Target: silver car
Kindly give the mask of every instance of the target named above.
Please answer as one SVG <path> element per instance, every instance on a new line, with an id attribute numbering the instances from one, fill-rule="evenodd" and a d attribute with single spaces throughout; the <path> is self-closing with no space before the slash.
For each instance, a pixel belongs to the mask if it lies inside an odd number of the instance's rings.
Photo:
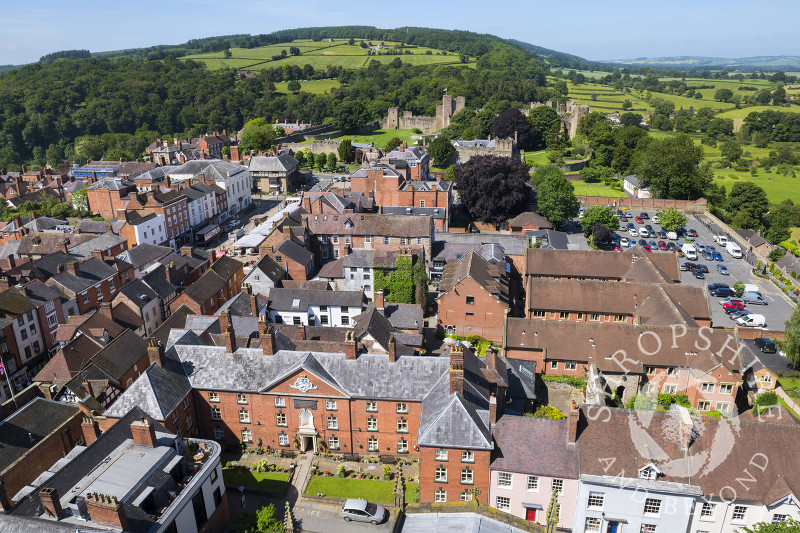
<path id="1" fill-rule="evenodd" d="M 375 525 L 382 522 L 386 518 L 387 512 L 382 506 L 362 499 L 347 499 L 343 504 L 339 515 L 346 521 L 352 521 L 369 522 Z"/>
<path id="2" fill-rule="evenodd" d="M 758 292 L 745 292 L 742 294 L 742 298 L 746 304 L 750 304 L 767 305 L 768 303 L 766 299 Z"/>

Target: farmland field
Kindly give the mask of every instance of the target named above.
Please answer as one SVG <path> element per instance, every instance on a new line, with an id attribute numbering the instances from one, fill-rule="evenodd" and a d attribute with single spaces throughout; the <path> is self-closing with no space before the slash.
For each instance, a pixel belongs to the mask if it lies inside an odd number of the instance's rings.
<path id="1" fill-rule="evenodd" d="M 646 113 L 652 112 L 652 108 L 638 91 L 624 92 L 616 91 L 613 87 L 594 83 L 586 83 L 575 86 L 568 82 L 568 98 L 582 104 L 588 105 L 592 111 L 600 111 L 605 113 L 618 112 L 623 112 L 622 103 L 626 100 L 630 100 L 633 105 L 631 112 Z M 717 102 L 713 100 L 713 89 L 699 90 L 703 95 L 702 99 L 691 98 L 662 93 L 651 92 L 651 98 L 657 97 L 667 99 L 675 104 L 676 109 L 682 108 L 686 109 L 690 108 L 709 107 L 716 110 L 724 110 L 731 109 L 735 106 L 729 103 Z M 597 100 L 592 100 L 592 95 L 596 95 Z"/>
<path id="2" fill-rule="evenodd" d="M 759 112 L 769 110 L 774 111 L 787 112 L 800 113 L 800 106 L 792 105 L 787 107 L 765 106 L 756 106 L 746 107 L 739 109 L 732 109 L 719 114 L 718 117 L 735 119 L 740 118 L 745 118 L 750 112 Z"/>
<path id="3" fill-rule="evenodd" d="M 324 79 L 322 80 L 310 80 L 301 82 L 301 91 L 313 94 L 324 94 L 330 91 L 330 89 L 341 87 L 339 81 L 334 79 Z M 286 94 L 289 92 L 287 88 L 288 82 L 280 82 L 275 84 L 276 92 Z"/>
<path id="4" fill-rule="evenodd" d="M 613 189 L 609 186 L 607 186 L 602 183 L 587 183 L 583 181 L 574 181 L 576 182 L 571 182 L 574 188 L 574 195 L 595 196 L 618 197 L 620 198 L 628 196 L 624 192 Z"/>
<path id="5" fill-rule="evenodd" d="M 344 140 L 348 139 L 355 143 L 363 143 L 368 144 L 373 143 L 382 149 L 390 139 L 396 137 L 405 142 L 410 146 L 416 142 L 418 135 L 412 132 L 412 130 L 399 129 L 395 130 L 377 130 L 365 135 L 342 135 L 331 140 Z M 303 141 L 303 144 L 310 144 L 314 141 Z"/>
<path id="6" fill-rule="evenodd" d="M 369 49 L 362 49 L 359 44 L 349 45 L 347 40 L 334 40 L 333 42 L 323 41 L 319 42 L 301 41 L 282 43 L 251 49 L 230 49 L 231 57 L 226 59 L 223 52 L 188 55 L 183 58 L 203 62 L 210 69 L 230 68 L 256 70 L 281 66 L 285 64 L 302 66 L 309 64 L 317 70 L 323 70 L 329 66 L 339 66 L 349 69 L 357 69 L 365 66 L 372 60 L 388 63 L 399 57 L 404 62 L 416 65 L 441 64 L 461 64 L 458 55 L 451 53 L 442 56 L 439 50 L 422 47 L 406 47 L 412 54 L 394 55 L 368 55 Z M 288 53 L 291 46 L 300 48 L 300 56 L 288 56 L 274 61 L 271 56 L 280 54 L 284 50 Z M 474 60 L 470 60 L 465 66 L 474 66 Z M 387 45 L 399 44 L 386 42 Z"/>

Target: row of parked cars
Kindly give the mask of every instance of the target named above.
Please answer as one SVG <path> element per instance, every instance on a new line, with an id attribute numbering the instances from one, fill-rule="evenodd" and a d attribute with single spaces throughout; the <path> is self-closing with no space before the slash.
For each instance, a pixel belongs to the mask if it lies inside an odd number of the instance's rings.
<path id="1" fill-rule="evenodd" d="M 740 326 L 747 327 L 766 327 L 766 319 L 764 315 L 755 313 L 745 308 L 747 304 L 768 305 L 767 301 L 759 291 L 757 286 L 750 284 L 746 284 L 741 297 L 736 297 L 734 290 L 725 283 L 713 283 L 708 286 L 711 295 L 717 297 L 722 297 L 719 302 L 726 314 Z"/>

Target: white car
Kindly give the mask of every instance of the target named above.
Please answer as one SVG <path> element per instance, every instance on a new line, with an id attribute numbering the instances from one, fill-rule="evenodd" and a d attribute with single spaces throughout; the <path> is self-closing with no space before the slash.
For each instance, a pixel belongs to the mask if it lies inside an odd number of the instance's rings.
<path id="1" fill-rule="evenodd" d="M 641 228 L 640 230 L 639 228 L 639 236 L 642 237 L 650 237 L 650 235 L 649 231 L 645 228 Z"/>
<path id="2" fill-rule="evenodd" d="M 635 228 L 631 228 L 628 232 L 631 237 L 637 237 L 638 235 L 638 233 L 636 229 Z"/>
<path id="3" fill-rule="evenodd" d="M 653 222 L 657 224 L 659 223 L 659 215 L 657 214 L 655 214 L 652 219 Z"/>
<path id="4" fill-rule="evenodd" d="M 625 237 L 621 237 L 620 241 L 620 245 L 626 247 L 628 247 L 629 246 L 628 241 L 629 240 Z"/>

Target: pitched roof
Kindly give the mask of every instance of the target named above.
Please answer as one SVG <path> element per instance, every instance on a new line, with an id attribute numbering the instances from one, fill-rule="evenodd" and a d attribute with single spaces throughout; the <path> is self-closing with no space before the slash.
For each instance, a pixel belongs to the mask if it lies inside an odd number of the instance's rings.
<path id="1" fill-rule="evenodd" d="M 298 168 L 298 162 L 290 154 L 281 154 L 276 157 L 268 156 L 254 156 L 250 158 L 248 167 L 251 172 L 292 172 Z"/>
<path id="2" fill-rule="evenodd" d="M 69 254 L 81 260 L 92 256 L 92 250 L 98 250 L 105 251 L 127 242 L 126 238 L 110 233 L 103 233 L 84 242 L 68 248 Z"/>
<path id="3" fill-rule="evenodd" d="M 438 287 L 441 294 L 451 290 L 468 277 L 472 279 L 494 296 L 505 306 L 509 306 L 509 295 L 508 280 L 504 271 L 500 270 L 496 265 L 490 263 L 474 251 L 470 251 L 463 257 L 454 263 L 446 264 Z"/>
<path id="4" fill-rule="evenodd" d="M 299 244 L 292 240 L 285 240 L 275 248 L 275 252 L 280 254 L 302 265 L 306 265 L 312 262 L 314 257 L 313 253 L 308 250 Z"/>
<path id="5" fill-rule="evenodd" d="M 117 418 L 124 416 L 133 407 L 139 407 L 156 420 L 163 422 L 191 391 L 191 385 L 180 361 L 174 358 L 167 357 L 163 367 L 153 362 L 139 377 L 114 403 L 104 414 L 108 417 Z"/>
<path id="6" fill-rule="evenodd" d="M 345 257 L 341 257 L 338 259 L 325 263 L 317 273 L 317 278 L 338 279 L 344 278 L 344 273 L 343 268 Z"/>
<path id="7" fill-rule="evenodd" d="M 172 248 L 143 243 L 127 250 L 117 256 L 117 258 L 124 260 L 132 265 L 137 269 L 150 263 L 158 260 L 164 257 L 173 251 Z"/>
<path id="8" fill-rule="evenodd" d="M 534 225 L 540 229 L 552 229 L 552 226 L 547 219 L 535 212 L 531 211 L 526 211 L 508 221 L 509 224 L 512 228 L 517 227 L 522 227 L 530 225 Z"/>
<path id="9" fill-rule="evenodd" d="M 364 295 L 362 291 L 303 290 L 299 289 L 273 288 L 269 295 L 269 309 L 280 311 L 306 311 L 308 307 L 321 305 L 332 306 L 364 307 Z"/>
<path id="10" fill-rule="evenodd" d="M 567 443 L 567 419 L 558 420 L 543 418 L 503 415 L 492 429 L 496 446 L 492 456 L 491 469 L 495 470 L 541 476 L 571 479 L 578 479 L 578 449 L 576 445 Z M 536 434 L 536 438 L 529 437 Z"/>
<path id="11" fill-rule="evenodd" d="M 432 237 L 433 225 L 432 217 L 427 216 L 411 217 L 400 215 L 351 213 L 353 214 L 331 215 L 320 214 L 312 215 L 303 215 L 303 219 L 312 233 L 318 235 L 356 235 L 389 236 L 412 238 L 418 237 L 427 238 Z"/>
<path id="12" fill-rule="evenodd" d="M 604 279 L 625 280 L 656 283 L 665 281 L 680 282 L 680 273 L 677 257 L 673 254 L 649 254 L 637 246 L 628 249 L 621 253 L 614 253 L 602 251 L 562 250 L 543 248 L 527 248 L 525 252 L 525 275 L 560 277 L 578 277 L 592 279 L 600 278 Z"/>
<path id="13" fill-rule="evenodd" d="M 118 381 L 141 359 L 147 354 L 147 342 L 136 334 L 135 332 L 129 329 L 124 332 L 105 347 L 96 355 L 92 358 L 92 362 L 100 367 L 112 377 Z"/>
<path id="14" fill-rule="evenodd" d="M 101 343 L 87 335 L 80 334 L 63 346 L 46 364 L 39 373 L 35 376 L 34 381 L 39 381 L 47 383 L 51 383 L 59 379 L 68 380 L 88 364 L 88 362 L 104 347 Z"/>

